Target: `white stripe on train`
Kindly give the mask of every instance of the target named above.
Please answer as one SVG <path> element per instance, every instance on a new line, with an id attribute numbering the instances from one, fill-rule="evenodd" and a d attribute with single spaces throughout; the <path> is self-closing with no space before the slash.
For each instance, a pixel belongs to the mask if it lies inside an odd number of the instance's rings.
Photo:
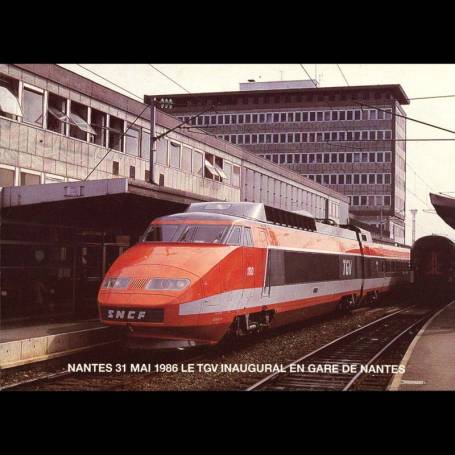
<path id="1" fill-rule="evenodd" d="M 252 288 L 236 290 L 217 294 L 206 298 L 180 304 L 179 309 L 179 315 L 190 315 L 203 314 L 227 311 L 231 311 L 265 305 L 269 306 L 313 297 L 323 297 L 344 292 L 360 293 L 360 288 L 362 279 L 354 279 L 350 280 L 343 280 L 297 284 L 277 286 L 272 286 L 270 290 L 270 296 L 263 295 L 263 288 Z M 365 279 L 364 288 L 364 292 L 373 289 L 386 287 L 394 284 L 405 277 L 383 277 L 381 278 L 375 278 Z"/>

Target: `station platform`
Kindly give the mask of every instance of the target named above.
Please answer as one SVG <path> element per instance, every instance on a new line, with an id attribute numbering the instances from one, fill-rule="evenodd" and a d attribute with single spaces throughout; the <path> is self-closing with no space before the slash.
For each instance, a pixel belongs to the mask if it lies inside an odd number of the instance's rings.
<path id="1" fill-rule="evenodd" d="M 405 373 L 395 375 L 388 389 L 398 391 L 455 391 L 455 300 L 434 315 L 422 328 L 409 347 L 401 363 L 405 368 Z"/>
<path id="2" fill-rule="evenodd" d="M 0 331 L 0 369 L 5 369 L 73 354 L 115 342 L 118 338 L 118 331 L 112 328 L 104 326 L 97 319 L 83 320 L 85 321 L 52 323 L 38 323 L 31 325 L 1 326 Z"/>

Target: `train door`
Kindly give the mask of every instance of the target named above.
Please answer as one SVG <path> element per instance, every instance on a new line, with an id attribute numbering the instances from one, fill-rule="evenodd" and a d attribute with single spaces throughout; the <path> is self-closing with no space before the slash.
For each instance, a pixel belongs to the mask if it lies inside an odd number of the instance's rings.
<path id="1" fill-rule="evenodd" d="M 256 279 L 257 286 L 261 286 L 262 290 L 261 297 L 270 297 L 270 285 L 269 266 L 268 262 L 269 256 L 268 241 L 267 230 L 263 228 L 257 228 L 258 235 L 257 242 L 255 250 L 260 256 L 258 262 L 264 266 L 263 273 L 259 270 L 257 272 L 257 281 Z"/>
<path id="2" fill-rule="evenodd" d="M 253 301 L 258 299 L 255 293 L 258 270 L 257 271 L 256 256 L 256 251 L 253 244 L 252 230 L 248 227 L 244 227 L 243 232 L 243 244 L 244 284 L 243 297 L 244 307 L 251 307 L 256 303 Z"/>
<path id="3" fill-rule="evenodd" d="M 359 245 L 361 255 L 360 260 L 360 264 L 357 264 L 356 271 L 357 276 L 360 278 L 360 293 L 358 297 L 357 302 L 361 300 L 364 292 L 365 278 L 365 259 L 362 240 L 366 240 L 366 236 L 360 232 L 356 230 L 356 234 Z"/>

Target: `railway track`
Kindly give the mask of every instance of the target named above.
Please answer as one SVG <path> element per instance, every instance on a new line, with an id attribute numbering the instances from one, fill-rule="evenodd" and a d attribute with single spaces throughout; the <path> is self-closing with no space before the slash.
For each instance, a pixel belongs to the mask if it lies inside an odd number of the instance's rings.
<path id="1" fill-rule="evenodd" d="M 381 332 L 386 327 L 395 334 L 403 327 L 398 325 L 396 316 L 401 315 L 401 321 L 405 319 L 409 322 L 403 330 L 407 332 L 407 337 L 403 335 L 398 338 L 404 341 L 412 335 L 411 325 L 416 326 L 427 317 L 424 310 L 408 306 L 347 334 L 299 359 L 286 367 L 300 362 L 313 363 L 337 364 L 353 362 L 365 363 L 365 358 L 360 356 L 360 351 L 364 352 L 368 347 L 372 363 L 382 360 L 382 356 L 373 358 L 377 351 L 377 342 L 381 337 Z M 113 373 L 109 374 L 85 373 L 73 373 L 64 368 L 26 380 L 0 387 L 0 390 L 15 390 L 26 391 L 39 390 L 60 391 L 75 390 L 108 391 L 136 390 L 152 376 L 161 373 Z M 131 354 L 117 352 L 107 360 L 112 363 L 161 363 L 176 363 L 181 365 L 191 363 L 211 363 L 231 353 L 244 350 L 266 337 L 273 337 L 281 332 L 277 328 L 275 333 L 265 333 L 258 337 L 239 340 L 235 343 L 215 347 L 211 350 L 181 351 L 166 354 L 162 353 L 146 360 Z M 277 375 L 272 375 L 257 382 L 259 378 L 255 375 L 238 384 L 234 390 L 266 390 L 270 389 L 275 390 L 343 390 L 339 386 L 346 377 L 342 375 L 333 376 L 310 374 L 306 375 L 307 382 L 303 375 L 286 375 L 283 384 L 279 383 Z M 385 386 L 379 385 L 378 378 L 367 375 L 355 380 L 355 387 L 362 382 L 362 386 L 384 391 Z M 331 357 L 324 358 L 320 356 L 328 356 L 328 347 L 338 345 L 344 340 L 344 350 L 332 352 Z M 357 350 L 352 350 L 349 358 L 348 339 L 352 343 L 357 336 Z M 106 356 L 98 355 L 90 359 L 93 363 L 106 361 Z M 398 364 L 402 357 L 397 357 L 394 362 Z M 390 342 L 395 337 L 388 336 Z M 357 357 L 352 357 L 356 351 Z M 314 356 L 319 353 L 319 358 Z M 362 345 L 363 349 L 358 348 Z"/>
<path id="2" fill-rule="evenodd" d="M 392 366 L 398 366 L 407 347 L 421 327 L 440 307 L 430 309 L 416 305 L 392 313 L 338 338 L 327 344 L 286 365 L 280 372 L 274 373 L 247 387 L 246 391 L 316 391 L 325 390 L 336 391 L 359 390 L 385 390 L 395 371 Z"/>

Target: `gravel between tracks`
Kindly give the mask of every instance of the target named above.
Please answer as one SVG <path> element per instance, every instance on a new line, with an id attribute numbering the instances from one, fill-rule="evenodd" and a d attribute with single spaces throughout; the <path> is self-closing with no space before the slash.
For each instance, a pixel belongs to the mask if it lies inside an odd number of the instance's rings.
<path id="1" fill-rule="evenodd" d="M 381 317 L 390 312 L 398 310 L 400 306 L 391 304 L 370 308 L 359 308 L 349 315 L 334 314 L 283 328 L 223 347 L 218 347 L 208 350 L 201 359 L 196 359 L 191 363 L 243 365 L 250 364 L 260 365 L 265 364 L 284 365 L 309 352 L 349 332 Z M 74 378 L 68 382 L 68 388 L 59 386 L 58 390 L 98 390 L 101 383 L 103 390 L 109 390 L 109 384 L 116 390 L 153 391 L 208 391 L 241 390 L 267 374 L 261 373 L 219 372 L 203 372 L 185 373 L 179 372 L 141 374 L 137 373 L 108 374 L 92 376 L 83 374 L 79 375 L 80 381 Z M 26 390 L 55 390 L 50 383 L 49 387 L 43 382 Z M 158 360 L 141 356 L 141 363 L 153 364 Z M 171 360 L 163 359 L 159 363 L 176 363 Z"/>

